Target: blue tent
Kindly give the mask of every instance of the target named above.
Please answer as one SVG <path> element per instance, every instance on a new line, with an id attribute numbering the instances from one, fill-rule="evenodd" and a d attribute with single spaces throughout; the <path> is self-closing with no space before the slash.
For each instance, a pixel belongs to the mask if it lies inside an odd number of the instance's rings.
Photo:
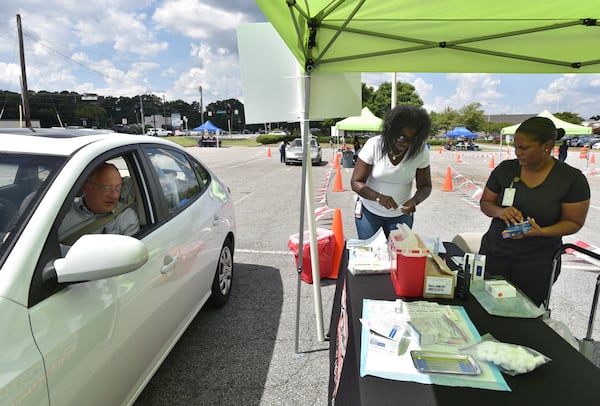
<path id="1" fill-rule="evenodd" d="M 478 136 L 477 134 L 473 133 L 470 131 L 465 127 L 455 127 L 453 130 L 445 134 L 444 137 L 454 138 L 458 137 L 471 138 L 477 138 Z"/>
<path id="2" fill-rule="evenodd" d="M 203 132 L 206 131 L 210 133 L 220 132 L 224 132 L 221 128 L 217 127 L 209 120 L 208 119 L 205 123 L 193 129 L 193 131 Z"/>

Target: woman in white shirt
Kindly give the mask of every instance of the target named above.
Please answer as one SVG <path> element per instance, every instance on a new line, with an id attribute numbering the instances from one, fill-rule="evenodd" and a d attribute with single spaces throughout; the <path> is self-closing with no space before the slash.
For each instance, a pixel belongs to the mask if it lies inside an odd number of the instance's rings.
<path id="1" fill-rule="evenodd" d="M 385 118 L 381 135 L 369 139 L 363 146 L 358 156 L 351 180 L 351 187 L 359 196 L 355 213 L 358 239 L 367 239 L 376 233 L 382 227 L 387 237 L 392 229 L 396 229 L 398 222 L 412 227 L 414 213 L 417 205 L 423 201 L 430 195 L 432 187 L 431 182 L 429 155 L 425 142 L 431 131 L 431 120 L 426 110 L 417 106 L 407 105 L 400 105 L 389 112 Z M 416 191 L 412 194 L 413 180 L 416 184 Z"/>

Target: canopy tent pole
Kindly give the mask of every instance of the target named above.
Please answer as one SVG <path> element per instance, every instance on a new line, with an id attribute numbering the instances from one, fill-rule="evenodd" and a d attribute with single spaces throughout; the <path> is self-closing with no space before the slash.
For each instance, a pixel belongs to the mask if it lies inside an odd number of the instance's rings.
<path id="1" fill-rule="evenodd" d="M 309 116 L 310 94 L 310 73 L 306 72 L 300 76 L 303 87 L 299 93 L 301 95 L 303 106 L 300 123 L 303 149 L 302 169 L 301 204 L 299 224 L 298 275 L 296 321 L 295 350 L 298 354 L 299 328 L 300 300 L 300 277 L 303 258 L 302 257 L 304 244 L 304 216 L 306 211 L 310 243 L 310 249 L 316 324 L 318 340 L 325 341 L 324 331 L 320 277 L 320 270 L 318 252 L 318 245 L 316 233 L 316 224 L 314 216 L 314 203 L 312 173 L 312 164 L 310 152 Z"/>
<path id="2" fill-rule="evenodd" d="M 392 77 L 391 98 L 391 110 L 392 110 L 396 107 L 397 101 L 397 72 L 393 72 Z"/>

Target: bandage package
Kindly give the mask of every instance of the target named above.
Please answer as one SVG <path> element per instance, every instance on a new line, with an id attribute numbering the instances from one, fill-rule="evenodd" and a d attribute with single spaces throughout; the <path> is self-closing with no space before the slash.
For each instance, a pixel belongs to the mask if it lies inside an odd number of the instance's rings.
<path id="1" fill-rule="evenodd" d="M 499 299 L 504 298 L 512 298 L 516 296 L 516 291 L 515 287 L 511 285 L 508 281 L 504 280 L 486 280 L 484 283 L 485 290 L 491 295 L 495 298 Z"/>
<path id="2" fill-rule="evenodd" d="M 504 230 L 503 229 L 502 235 L 503 239 L 511 238 L 515 236 L 527 233 L 531 229 L 531 225 L 528 220 L 508 227 Z"/>

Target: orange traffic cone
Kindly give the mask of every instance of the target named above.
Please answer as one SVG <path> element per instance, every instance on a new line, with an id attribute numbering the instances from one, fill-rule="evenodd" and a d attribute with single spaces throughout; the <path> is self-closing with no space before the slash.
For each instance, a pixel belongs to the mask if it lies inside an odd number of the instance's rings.
<path id="1" fill-rule="evenodd" d="M 495 168 L 494 156 L 492 153 L 491 158 L 489 164 L 489 168 Z"/>
<path id="2" fill-rule="evenodd" d="M 345 243 L 341 213 L 341 209 L 335 208 L 334 215 L 332 223 L 332 230 L 334 234 L 335 239 L 335 243 L 333 252 L 332 265 L 332 271 L 328 278 L 337 279 L 339 271 L 339 268 L 342 256 Z"/>
<path id="3" fill-rule="evenodd" d="M 443 150 L 443 148 L 440 148 L 438 153 L 441 154 L 442 154 Z"/>
<path id="4" fill-rule="evenodd" d="M 557 146 L 556 145 L 553 149 L 553 156 L 554 158 L 558 158 L 559 152 L 559 147 Z"/>
<path id="5" fill-rule="evenodd" d="M 591 164 L 595 164 L 596 163 L 595 156 L 595 152 L 592 152 L 591 155 L 590 162 Z"/>
<path id="6" fill-rule="evenodd" d="M 453 191 L 452 176 L 451 168 L 452 167 L 448 166 L 446 173 L 444 185 L 442 189 L 441 188 L 442 191 L 451 192 Z"/>
<path id="7" fill-rule="evenodd" d="M 460 153 L 457 153 L 456 160 L 456 162 L 460 163 L 462 162 L 461 158 Z"/>
<path id="8" fill-rule="evenodd" d="M 271 152 L 270 147 L 267 147 L 267 157 L 271 157 L 272 156 Z"/>
<path id="9" fill-rule="evenodd" d="M 336 169 L 336 176 L 334 181 L 334 185 L 332 189 L 332 191 L 337 192 L 343 192 L 344 190 L 342 184 L 341 169 L 339 165 Z"/>
<path id="10" fill-rule="evenodd" d="M 336 153 L 334 158 L 334 162 L 333 167 L 334 169 L 338 169 L 340 166 L 339 159 L 339 155 L 340 154 Z"/>

